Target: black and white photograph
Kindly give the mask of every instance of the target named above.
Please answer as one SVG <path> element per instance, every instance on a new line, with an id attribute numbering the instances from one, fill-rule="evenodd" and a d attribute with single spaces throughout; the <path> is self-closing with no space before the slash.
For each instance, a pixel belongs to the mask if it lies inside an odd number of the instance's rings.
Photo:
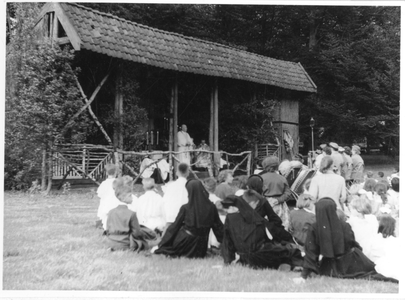
<path id="1" fill-rule="evenodd" d="M 3 2 L 3 68 L 0 135 L 0 187 L 2 191 L 2 299 L 48 297 L 205 299 L 328 298 L 401 298 L 400 278 L 404 272 L 403 255 L 405 244 L 400 235 L 400 152 L 401 16 L 404 4 L 399 1 L 174 2 Z"/>

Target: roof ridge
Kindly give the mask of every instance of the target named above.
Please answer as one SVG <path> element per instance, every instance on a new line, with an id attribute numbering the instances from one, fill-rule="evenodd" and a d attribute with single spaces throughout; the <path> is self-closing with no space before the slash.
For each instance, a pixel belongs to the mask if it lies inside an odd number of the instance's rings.
<path id="1" fill-rule="evenodd" d="M 242 52 L 259 57 L 290 64 L 293 65 L 298 65 L 298 63 L 293 62 L 274 58 L 251 52 L 215 42 L 205 40 L 189 36 L 186 36 L 178 33 L 167 31 L 160 29 L 152 27 L 139 23 L 122 18 L 112 14 L 99 11 L 86 6 L 81 5 L 73 2 L 64 2 L 64 4 L 77 6 L 77 7 L 91 11 L 95 13 L 109 17 L 132 24 L 145 28 L 162 33 L 173 35 L 186 39 L 197 41 L 225 48 Z"/>

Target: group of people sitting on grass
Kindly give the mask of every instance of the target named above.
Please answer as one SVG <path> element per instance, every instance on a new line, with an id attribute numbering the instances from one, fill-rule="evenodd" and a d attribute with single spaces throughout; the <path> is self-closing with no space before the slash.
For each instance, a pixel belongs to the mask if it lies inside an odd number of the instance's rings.
<path id="1" fill-rule="evenodd" d="M 298 283 L 318 274 L 342 278 L 362 278 L 398 282 L 398 272 L 395 263 L 396 253 L 400 248 L 395 237 L 398 233 L 395 225 L 398 215 L 398 206 L 389 210 L 384 206 L 391 201 L 369 199 L 365 192 L 368 187 L 357 182 L 357 190 L 341 195 L 339 179 L 331 178 L 331 159 L 327 156 L 322 158 L 319 169 L 313 178 L 306 180 L 304 192 L 299 196 L 295 208 L 289 208 L 287 202 L 293 194 L 285 177 L 278 173 L 279 161 L 277 157 L 271 156 L 264 159 L 262 163 L 263 171 L 259 174 L 234 178 L 230 170 L 221 170 L 217 179 L 210 177 L 203 180 L 189 179 L 189 165 L 182 163 L 178 165 L 177 180 L 162 186 L 163 196 L 151 178 L 142 179 L 144 194 L 138 197 L 133 192 L 133 179 L 128 176 L 115 178 L 117 171 L 114 165 L 107 165 L 108 178 L 99 186 L 100 205 L 98 212 L 110 249 L 140 251 L 173 257 L 204 258 L 208 252 L 221 254 L 226 265 L 239 263 L 250 267 L 300 271 L 302 276 L 293 280 Z M 398 192 L 399 175 L 391 180 L 390 190 Z M 373 196 L 383 198 L 383 192 L 374 190 Z"/>

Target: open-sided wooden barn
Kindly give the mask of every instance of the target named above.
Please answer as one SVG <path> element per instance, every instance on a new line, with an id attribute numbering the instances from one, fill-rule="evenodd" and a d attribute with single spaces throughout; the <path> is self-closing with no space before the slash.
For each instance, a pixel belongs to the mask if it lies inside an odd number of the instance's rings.
<path id="1" fill-rule="evenodd" d="M 285 139 L 290 143 L 292 153 L 298 153 L 298 144 L 299 126 L 298 122 L 299 102 L 310 93 L 315 93 L 318 89 L 300 63 L 278 60 L 211 42 L 153 28 L 132 22 L 110 14 L 100 12 L 78 4 L 53 2 L 45 4 L 39 16 L 35 29 L 42 38 L 48 38 L 59 44 L 70 44 L 77 53 L 86 51 L 94 54 L 94 57 L 108 57 L 114 59 L 115 69 L 109 70 L 100 78 L 99 83 L 92 92 L 79 78 L 78 83 L 86 103 L 85 107 L 91 111 L 98 99 L 98 92 L 106 82 L 110 82 L 111 86 L 119 85 L 122 78 L 121 71 L 130 66 L 132 68 L 134 63 L 147 73 L 152 68 L 166 74 L 171 74 L 170 79 L 164 81 L 171 86 L 169 93 L 170 103 L 160 103 L 168 107 L 169 113 L 162 115 L 154 115 L 153 110 L 151 119 L 146 130 L 162 139 L 167 135 L 168 142 L 166 150 L 177 151 L 177 134 L 179 111 L 183 108 L 179 106 L 178 95 L 182 88 L 177 79 L 182 76 L 201 76 L 198 78 L 208 78 L 210 92 L 205 105 L 210 108 L 209 133 L 208 141 L 213 151 L 219 151 L 219 124 L 218 115 L 222 84 L 237 85 L 241 83 L 252 83 L 255 89 L 270 87 L 280 92 L 274 94 L 280 104 L 275 112 L 273 125 L 277 128 L 280 142 L 278 151 L 281 159 L 287 156 Z M 117 87 L 108 101 L 115 102 L 115 110 L 125 115 L 122 95 Z M 116 149 L 122 148 L 122 137 L 117 129 L 112 139 L 105 133 L 106 141 Z M 270 151 L 269 146 L 259 146 L 256 155 L 263 155 L 262 151 Z M 158 99 L 152 99 L 156 107 L 160 105 Z M 158 118 L 166 120 L 159 124 Z"/>

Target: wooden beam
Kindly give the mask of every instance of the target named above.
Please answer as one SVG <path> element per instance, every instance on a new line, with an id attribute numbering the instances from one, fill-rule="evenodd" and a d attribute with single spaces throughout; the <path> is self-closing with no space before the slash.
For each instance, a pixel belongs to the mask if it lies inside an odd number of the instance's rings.
<path id="1" fill-rule="evenodd" d="M 176 72 L 175 80 L 173 88 L 174 89 L 173 108 L 173 141 L 174 141 L 173 145 L 173 149 L 174 151 L 178 151 L 178 141 L 177 137 L 178 131 L 178 75 Z M 176 173 L 178 163 L 175 159 L 174 164 L 174 168 L 175 172 L 173 173 Z"/>
<path id="2" fill-rule="evenodd" d="M 210 149 L 214 149 L 214 110 L 214 88 L 212 85 L 211 89 L 210 98 L 210 115 L 209 140 L 209 146 L 212 148 Z"/>
<path id="3" fill-rule="evenodd" d="M 114 113 L 119 116 L 119 123 L 120 123 L 118 127 L 114 127 L 114 146 L 121 149 L 123 148 L 123 130 L 122 125 L 123 103 L 123 95 L 121 90 L 122 84 L 122 68 L 121 64 L 119 64 L 117 70 L 115 86 L 115 100 Z"/>
<path id="4" fill-rule="evenodd" d="M 60 5 L 61 4 L 56 4 L 54 7 L 56 15 L 67 35 L 70 41 L 70 42 L 75 50 L 78 51 L 80 50 L 81 40 L 76 30 L 73 26 L 69 19 Z"/>
<path id="5" fill-rule="evenodd" d="M 111 138 L 110 138 L 100 122 L 94 113 L 91 107 L 92 106 L 88 106 L 88 109 L 91 116 L 96 124 L 100 129 L 106 139 L 110 145 L 113 145 Z M 74 77 L 77 85 L 83 98 L 82 98 L 85 103 L 87 104 L 89 101 L 82 88 L 76 76 L 76 74 Z"/>
<path id="6" fill-rule="evenodd" d="M 80 50 L 81 40 L 76 30 L 72 24 L 59 3 L 55 2 L 47 2 L 43 7 L 35 22 L 34 28 L 41 25 L 40 23 L 46 15 L 47 13 L 52 12 L 56 12 L 55 16 L 59 19 L 68 37 L 70 42 L 75 50 L 78 51 Z"/>
<path id="7" fill-rule="evenodd" d="M 219 151 L 219 138 L 218 134 L 219 130 L 218 113 L 219 108 L 218 105 L 218 86 L 217 79 L 215 79 L 214 88 L 214 101 L 213 105 L 214 109 L 213 129 L 214 143 L 214 149 L 215 151 Z"/>
<path id="8" fill-rule="evenodd" d="M 65 126 L 62 130 L 62 133 L 64 133 L 67 129 L 73 125 L 75 119 L 85 110 L 89 107 L 94 100 L 100 90 L 108 78 L 111 72 L 111 70 L 109 70 L 108 74 L 107 74 L 96 88 L 89 100 L 71 119 Z"/>
<path id="9" fill-rule="evenodd" d="M 215 151 L 219 151 L 219 146 L 218 129 L 219 125 L 218 124 L 218 87 L 217 78 L 215 78 L 213 89 L 213 150 Z M 215 168 L 215 171 L 220 169 L 220 161 L 221 157 L 220 154 L 214 154 L 214 161 L 216 167 L 217 165 L 219 169 Z"/>
<path id="10" fill-rule="evenodd" d="M 174 141 L 174 123 L 173 119 L 174 111 L 174 84 L 171 89 L 170 108 L 170 112 L 169 121 L 170 119 L 169 126 L 169 152 L 173 151 Z M 173 160 L 170 154 L 169 159 L 169 171 L 170 169 L 169 177 L 171 181 L 173 178 L 172 170 Z"/>

